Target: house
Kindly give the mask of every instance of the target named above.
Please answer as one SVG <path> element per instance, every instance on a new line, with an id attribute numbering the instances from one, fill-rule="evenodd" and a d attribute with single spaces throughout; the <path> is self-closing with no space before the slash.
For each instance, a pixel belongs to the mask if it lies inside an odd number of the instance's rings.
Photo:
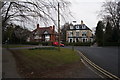
<path id="1" fill-rule="evenodd" d="M 74 42 L 93 42 L 93 37 L 92 30 L 86 26 L 83 22 L 82 20 L 81 23 L 82 24 L 74 24 L 69 26 L 69 29 L 67 29 L 66 34 L 66 41 L 71 43 Z"/>
<path id="2" fill-rule="evenodd" d="M 38 23 L 37 25 L 37 27 L 34 31 L 33 29 L 31 36 L 27 39 L 29 40 L 26 41 L 31 42 L 29 41 L 34 42 L 55 42 L 57 38 L 57 33 L 55 31 L 55 26 L 45 27 L 40 27 Z"/>

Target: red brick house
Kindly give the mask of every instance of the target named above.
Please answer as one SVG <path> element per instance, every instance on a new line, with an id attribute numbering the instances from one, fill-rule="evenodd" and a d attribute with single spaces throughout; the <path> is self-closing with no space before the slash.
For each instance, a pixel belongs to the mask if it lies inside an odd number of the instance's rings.
<path id="1" fill-rule="evenodd" d="M 55 26 L 45 27 L 40 27 L 38 23 L 37 26 L 38 27 L 34 30 L 33 30 L 31 35 L 28 39 L 27 41 L 36 42 L 50 42 L 48 41 L 52 42 L 55 42 L 57 37 L 57 32 L 55 30 Z"/>

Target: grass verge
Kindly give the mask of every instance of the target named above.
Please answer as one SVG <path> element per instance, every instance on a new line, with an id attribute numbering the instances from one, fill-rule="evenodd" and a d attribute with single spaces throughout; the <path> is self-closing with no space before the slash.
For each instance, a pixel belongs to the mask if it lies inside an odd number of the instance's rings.
<path id="1" fill-rule="evenodd" d="M 32 47 L 29 45 L 2 45 L 3 48 L 12 48 L 25 47 Z"/>
<path id="2" fill-rule="evenodd" d="M 45 49 L 35 49 L 29 50 L 31 49 L 17 50 L 12 50 L 14 56 L 17 62 L 18 69 L 20 73 L 23 76 L 27 78 L 36 77 L 38 78 L 42 76 L 44 72 L 50 70 L 52 71 L 54 69 L 60 69 L 60 66 L 62 66 L 74 63 L 79 61 L 80 60 L 79 56 L 76 55 L 77 52 L 75 51 L 70 50 L 72 49 L 61 48 L 61 51 L 60 52 L 56 49 L 51 50 L 47 49 L 49 50 Z"/>

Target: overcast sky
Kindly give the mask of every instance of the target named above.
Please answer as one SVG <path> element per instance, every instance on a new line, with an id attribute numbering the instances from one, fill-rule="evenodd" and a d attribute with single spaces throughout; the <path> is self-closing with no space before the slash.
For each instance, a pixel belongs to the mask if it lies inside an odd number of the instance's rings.
<path id="1" fill-rule="evenodd" d="M 99 12 L 101 9 L 102 4 L 103 6 L 103 2 L 109 1 L 107 0 L 65 0 L 70 2 L 71 2 L 71 3 L 70 7 L 69 7 L 71 11 L 73 16 L 75 17 L 73 18 L 68 20 L 69 22 L 76 21 L 78 22 L 76 23 L 80 23 L 82 19 L 83 21 L 88 27 L 92 29 L 97 26 L 97 22 L 102 19 L 99 18 L 101 17 L 98 17 Z M 65 24 L 65 22 L 63 23 L 61 20 L 61 26 L 64 24 Z M 35 27 L 37 26 L 33 27 L 33 26 L 32 24 L 31 28 L 37 28 Z M 43 25 L 39 23 L 40 25 L 41 26 L 45 26 Z M 52 24 L 54 23 L 50 24 L 48 25 L 54 25 Z"/>
<path id="2" fill-rule="evenodd" d="M 98 17 L 98 14 L 101 9 L 101 7 L 104 1 L 105 3 L 105 0 L 104 0 L 67 0 L 71 2 L 71 4 L 70 9 L 72 13 L 75 18 L 75 19 L 77 22 L 78 23 L 82 22 L 80 21 L 83 20 L 83 21 L 88 27 L 92 29 L 94 26 L 95 28 L 99 19 L 100 21 L 100 17 Z"/>

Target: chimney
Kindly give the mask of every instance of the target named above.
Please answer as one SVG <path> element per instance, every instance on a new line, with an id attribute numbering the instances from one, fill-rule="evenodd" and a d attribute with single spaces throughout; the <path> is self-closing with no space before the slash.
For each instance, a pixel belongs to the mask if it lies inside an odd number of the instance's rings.
<path id="1" fill-rule="evenodd" d="M 81 20 L 81 24 L 84 24 L 83 21 L 84 20 Z"/>
<path id="2" fill-rule="evenodd" d="M 39 28 L 39 24 L 37 24 L 37 30 Z"/>
<path id="3" fill-rule="evenodd" d="M 52 31 L 52 26 L 50 26 L 49 27 Z"/>

